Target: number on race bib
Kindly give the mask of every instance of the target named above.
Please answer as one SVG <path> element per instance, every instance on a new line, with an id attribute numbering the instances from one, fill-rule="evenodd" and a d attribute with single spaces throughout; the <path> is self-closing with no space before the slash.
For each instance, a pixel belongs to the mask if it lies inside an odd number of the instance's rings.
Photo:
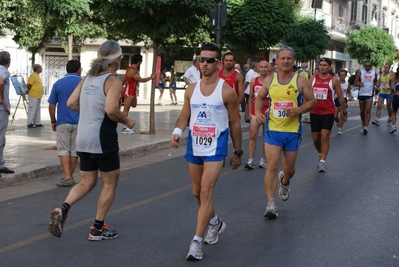
<path id="1" fill-rule="evenodd" d="M 204 137 L 196 136 L 195 144 L 197 145 L 206 146 L 211 146 L 213 138 L 209 137 Z"/>

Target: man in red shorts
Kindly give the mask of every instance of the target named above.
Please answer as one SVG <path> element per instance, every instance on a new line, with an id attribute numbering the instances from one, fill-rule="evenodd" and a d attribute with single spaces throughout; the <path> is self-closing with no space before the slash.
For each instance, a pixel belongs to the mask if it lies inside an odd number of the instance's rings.
<path id="1" fill-rule="evenodd" d="M 122 96 L 124 99 L 124 103 L 123 114 L 128 116 L 129 111 L 130 107 L 136 108 L 137 104 L 137 90 L 140 82 L 147 82 L 153 79 L 157 76 L 153 73 L 150 77 L 145 78 L 141 78 L 139 71 L 142 60 L 143 57 L 139 54 L 135 54 L 132 58 L 132 64 L 126 69 L 126 73 L 123 82 L 125 85 L 122 91 Z M 132 129 L 129 129 L 125 124 L 122 129 L 122 134 L 133 134 L 136 132 Z"/>

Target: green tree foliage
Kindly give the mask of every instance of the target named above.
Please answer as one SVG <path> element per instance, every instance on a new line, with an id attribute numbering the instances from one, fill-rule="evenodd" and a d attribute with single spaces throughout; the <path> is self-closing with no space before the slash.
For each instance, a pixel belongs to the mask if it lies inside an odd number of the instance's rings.
<path id="1" fill-rule="evenodd" d="M 14 24 L 15 19 L 19 17 L 21 12 L 21 11 L 25 9 L 27 5 L 28 0 L 4 0 L 0 1 L 0 35 L 4 29 L 10 29 L 10 26 Z"/>
<path id="2" fill-rule="evenodd" d="M 93 0 L 92 9 L 100 21 L 97 23 L 103 23 L 106 28 L 108 38 L 117 39 L 126 39 L 134 42 L 144 41 L 147 46 L 153 47 L 154 53 L 153 72 L 155 72 L 156 66 L 156 57 L 160 49 L 167 47 L 174 46 L 180 47 L 188 45 L 197 46 L 207 40 L 206 34 L 207 30 L 204 24 L 208 19 L 211 14 L 213 8 L 217 6 L 218 1 L 214 0 L 108 0 Z M 150 126 L 149 134 L 155 134 L 154 113 L 155 84 L 153 82 L 151 91 Z"/>
<path id="3" fill-rule="evenodd" d="M 346 47 L 350 56 L 355 59 L 362 63 L 366 61 L 370 61 L 374 66 L 383 66 L 385 62 L 391 62 L 395 59 L 395 55 L 396 47 L 394 42 L 391 36 L 387 32 L 376 27 L 370 26 L 366 26 L 358 30 L 354 30 L 350 32 L 349 36 L 346 40 Z"/>
<path id="4" fill-rule="evenodd" d="M 257 0 L 226 0 L 228 10 L 226 27 L 222 27 L 221 34 L 221 42 L 227 47 L 235 51 L 248 52 L 250 57 L 260 50 L 265 50 L 279 43 L 284 34 L 294 23 L 295 14 L 299 7 L 300 1 L 286 0 L 271 1 Z"/>
<path id="5" fill-rule="evenodd" d="M 295 50 L 296 54 L 296 59 L 299 61 L 305 61 L 316 58 L 319 55 L 323 55 L 327 50 L 329 46 L 330 40 L 330 36 L 329 31 L 324 22 L 324 20 L 314 20 L 314 18 L 305 16 L 306 17 L 298 17 L 297 21 L 285 32 L 283 39 L 283 44 L 291 46 Z"/>

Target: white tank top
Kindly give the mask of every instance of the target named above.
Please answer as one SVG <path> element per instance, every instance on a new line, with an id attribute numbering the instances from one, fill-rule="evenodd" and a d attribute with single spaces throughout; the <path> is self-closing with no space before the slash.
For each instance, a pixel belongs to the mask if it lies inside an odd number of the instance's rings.
<path id="1" fill-rule="evenodd" d="M 372 70 L 369 72 L 364 71 L 366 70 L 361 70 L 361 74 L 360 78 L 362 83 L 363 83 L 363 86 L 360 87 L 358 95 L 361 96 L 372 96 L 373 94 L 374 84 L 374 80 L 376 76 L 374 71 Z"/>
<path id="2" fill-rule="evenodd" d="M 192 151 L 194 156 L 212 156 L 217 154 L 217 151 L 224 150 L 227 148 L 228 138 L 228 112 L 224 104 L 222 94 L 222 90 L 224 81 L 223 79 L 219 79 L 218 83 L 213 93 L 208 96 L 204 96 L 201 92 L 200 88 L 201 80 L 196 84 L 192 97 L 190 99 L 191 113 L 189 129 L 190 129 Z"/>
<path id="3" fill-rule="evenodd" d="M 341 85 L 342 93 L 344 98 L 347 98 L 347 94 L 348 86 L 349 83 L 347 81 L 344 83 L 339 84 Z"/>

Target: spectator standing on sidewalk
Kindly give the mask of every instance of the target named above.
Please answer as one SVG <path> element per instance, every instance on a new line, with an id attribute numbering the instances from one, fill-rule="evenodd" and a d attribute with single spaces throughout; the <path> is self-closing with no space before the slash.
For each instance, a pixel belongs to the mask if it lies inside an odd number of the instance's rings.
<path id="1" fill-rule="evenodd" d="M 63 204 L 52 211 L 50 215 L 51 220 L 48 226 L 49 233 L 57 237 L 61 237 L 64 224 L 70 207 L 85 196 L 96 186 L 99 169 L 102 182 L 102 188 L 97 203 L 97 210 L 94 223 L 90 228 L 88 239 L 92 241 L 117 238 L 118 233 L 110 229 L 108 225 L 103 222 L 114 199 L 120 171 L 120 165 L 117 126 L 120 122 L 131 128 L 135 125 L 135 119 L 125 116 L 120 110 L 120 95 L 122 83 L 115 73 L 119 68 L 122 56 L 122 49 L 116 41 L 108 40 L 99 47 L 97 59 L 93 60 L 87 76 L 81 81 L 68 100 L 67 105 L 72 109 L 80 112 L 76 142 L 78 154 L 80 158 L 80 181 L 70 191 Z"/>
<path id="2" fill-rule="evenodd" d="M 199 206 L 195 235 L 190 245 L 186 260 L 201 260 L 203 256 L 202 243 L 211 245 L 218 243 L 218 235 L 224 231 L 226 224 L 216 215 L 213 200 L 214 188 L 221 172 L 228 149 L 229 131 L 229 119 L 234 152 L 229 162 L 235 170 L 241 165 L 241 157 L 243 153 L 241 149 L 242 136 L 239 112 L 237 108 L 238 102 L 237 95 L 226 82 L 218 77 L 221 54 L 220 48 L 213 44 L 204 44 L 201 48 L 200 56 L 202 79 L 195 84 L 189 85 L 185 92 L 184 104 L 180 115 L 176 122 L 176 126 L 170 139 L 172 147 L 178 148 L 178 142 L 185 128 L 189 123 L 189 129 L 187 145 L 187 151 L 185 157 L 189 164 L 189 172 L 193 189 L 193 194 Z M 202 238 L 208 226 L 208 230 L 204 239 Z"/>
<path id="3" fill-rule="evenodd" d="M 0 173 L 4 173 L 8 174 L 10 173 L 14 173 L 14 171 L 9 169 L 5 166 L 5 160 L 3 156 L 5 146 L 6 142 L 6 134 L 9 118 L 11 107 L 9 98 L 10 78 L 10 72 L 8 71 L 11 61 L 10 53 L 6 51 L 1 51 L 0 54 Z"/>
<path id="4" fill-rule="evenodd" d="M 40 106 L 44 88 L 42 81 L 39 75 L 42 71 L 42 66 L 36 63 L 33 67 L 33 73 L 29 76 L 27 84 L 28 94 L 28 113 L 27 128 L 34 128 L 43 126 L 41 122 L 41 110 Z"/>
<path id="5" fill-rule="evenodd" d="M 146 78 L 142 78 L 139 73 L 140 68 L 143 58 L 140 54 L 134 54 L 132 58 L 132 64 L 126 69 L 126 73 L 123 79 L 123 84 L 125 84 L 122 90 L 122 96 L 124 99 L 123 109 L 123 113 L 127 118 L 129 113 L 130 107 L 136 108 L 137 104 L 137 99 L 138 93 L 139 83 L 147 82 L 156 78 L 156 74 L 151 74 L 151 76 Z M 122 128 L 122 134 L 134 134 L 135 130 L 128 128 L 125 124 Z"/>
<path id="6" fill-rule="evenodd" d="M 53 86 L 48 100 L 49 104 L 49 111 L 51 122 L 52 130 L 57 133 L 57 149 L 64 175 L 64 176 L 56 186 L 63 187 L 72 186 L 74 182 L 73 174 L 77 164 L 78 158 L 76 148 L 76 143 L 77 127 L 79 119 L 79 113 L 67 107 L 67 102 L 70 96 L 81 80 L 81 63 L 77 60 L 69 60 L 66 65 L 67 74 L 56 82 Z"/>
<path id="7" fill-rule="evenodd" d="M 159 89 L 160 93 L 158 100 L 158 105 L 160 106 L 164 105 L 162 103 L 162 99 L 165 87 L 166 81 L 167 76 L 166 75 L 167 68 L 165 67 L 164 66 L 161 70 L 161 71 L 157 88 Z"/>

